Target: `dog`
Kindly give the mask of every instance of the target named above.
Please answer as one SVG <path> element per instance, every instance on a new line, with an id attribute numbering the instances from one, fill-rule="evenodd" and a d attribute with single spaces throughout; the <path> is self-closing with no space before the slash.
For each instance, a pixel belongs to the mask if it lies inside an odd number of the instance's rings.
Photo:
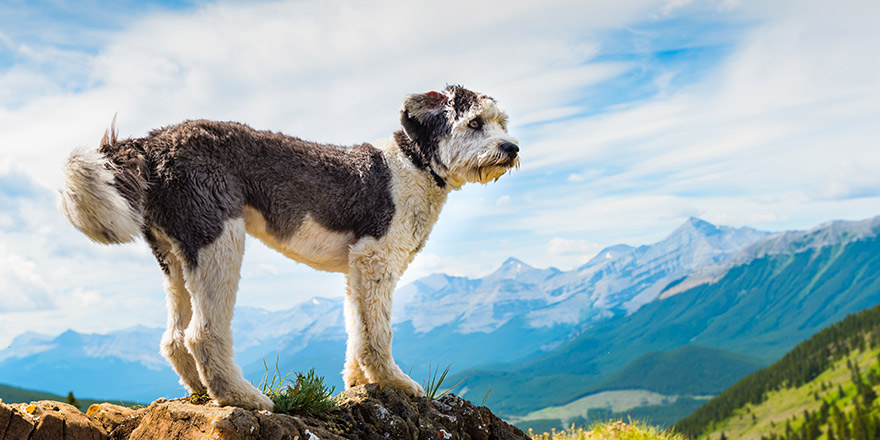
<path id="1" fill-rule="evenodd" d="M 125 243 L 142 236 L 150 246 L 164 275 L 168 317 L 160 348 L 190 393 L 208 393 L 217 404 L 271 411 L 274 403 L 246 380 L 233 360 L 232 318 L 247 233 L 290 258 L 319 270 L 346 274 L 344 311 L 347 339 L 343 378 L 346 389 L 366 383 L 395 386 L 411 395 L 425 395 L 423 388 L 402 371 L 392 358 L 391 309 L 396 282 L 426 242 L 449 193 L 469 182 L 489 183 L 519 165 L 519 146 L 507 131 L 508 117 L 493 98 L 455 85 L 441 90 L 407 96 L 400 110 L 400 128 L 386 142 L 345 147 L 315 143 L 269 131 L 259 131 L 241 123 L 192 120 L 152 131 L 144 138 L 118 140 L 114 120 L 97 150 L 77 149 L 68 157 L 59 208 L 72 224 L 92 240 L 104 244 Z"/>

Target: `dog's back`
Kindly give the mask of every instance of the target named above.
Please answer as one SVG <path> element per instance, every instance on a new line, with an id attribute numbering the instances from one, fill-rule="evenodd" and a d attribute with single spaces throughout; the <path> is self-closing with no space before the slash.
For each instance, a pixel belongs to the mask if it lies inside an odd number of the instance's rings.
<path id="1" fill-rule="evenodd" d="M 254 210 L 261 218 L 264 238 L 281 242 L 291 239 L 305 222 L 315 222 L 330 231 L 351 234 L 355 240 L 365 236 L 381 237 L 387 230 L 394 212 L 388 166 L 381 152 L 369 144 L 346 147 L 313 143 L 278 133 L 254 130 L 245 124 L 196 120 L 154 130 L 146 138 L 117 140 L 113 128 L 102 142 L 98 151 L 76 150 L 68 160 L 61 204 L 62 211 L 73 224 L 93 240 L 106 244 L 128 242 L 142 234 L 143 228 L 157 228 L 176 241 L 186 258 L 194 264 L 199 249 L 213 242 L 219 235 L 226 220 L 243 216 L 246 208 Z"/>

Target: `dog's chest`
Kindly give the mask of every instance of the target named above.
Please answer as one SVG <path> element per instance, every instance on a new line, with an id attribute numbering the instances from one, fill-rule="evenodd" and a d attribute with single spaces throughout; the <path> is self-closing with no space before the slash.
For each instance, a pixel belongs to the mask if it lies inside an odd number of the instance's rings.
<path id="1" fill-rule="evenodd" d="M 290 258 L 319 270 L 331 272 L 347 273 L 350 247 L 356 240 L 354 232 L 338 232 L 329 230 L 307 216 L 298 228 L 290 237 L 284 238 L 277 237 L 267 230 L 265 218 L 256 210 L 246 206 L 244 210 L 244 215 L 247 232 L 270 247 Z"/>

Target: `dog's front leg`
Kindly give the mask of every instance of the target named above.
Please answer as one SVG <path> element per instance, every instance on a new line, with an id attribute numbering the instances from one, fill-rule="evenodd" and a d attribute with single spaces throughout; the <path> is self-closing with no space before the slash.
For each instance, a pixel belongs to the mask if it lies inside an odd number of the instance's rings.
<path id="1" fill-rule="evenodd" d="M 346 327 L 348 334 L 348 343 L 345 368 L 343 375 L 346 388 L 366 382 L 377 383 L 383 386 L 392 385 L 412 395 L 425 395 L 423 388 L 403 372 L 394 361 L 392 355 L 392 338 L 391 321 L 392 297 L 402 264 L 402 260 L 379 246 L 377 242 L 371 240 L 367 243 L 360 243 L 352 248 L 349 263 L 349 270 L 346 278 L 347 284 L 346 309 Z"/>

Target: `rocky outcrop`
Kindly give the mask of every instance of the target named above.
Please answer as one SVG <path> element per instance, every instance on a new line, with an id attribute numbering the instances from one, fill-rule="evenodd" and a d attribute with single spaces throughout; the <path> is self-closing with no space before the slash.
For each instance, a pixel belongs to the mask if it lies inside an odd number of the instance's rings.
<path id="1" fill-rule="evenodd" d="M 56 402 L 37 402 L 29 406 L 24 404 L 0 405 L 0 440 L 50 439 L 67 440 L 92 439 L 132 440 L 247 439 L 297 440 L 378 439 L 446 440 L 495 439 L 502 440 L 529 439 L 522 431 L 500 419 L 484 407 L 478 407 L 452 394 L 438 399 L 412 398 L 392 387 L 381 389 L 374 383 L 349 390 L 335 410 L 321 416 L 305 417 L 276 414 L 265 411 L 250 411 L 232 407 L 219 407 L 208 404 L 195 404 L 186 399 L 168 400 L 160 399 L 146 408 L 134 410 L 110 404 L 93 405 L 84 415 L 70 405 Z"/>
<path id="2" fill-rule="evenodd" d="M 65 403 L 50 401 L 40 401 L 27 404 L 6 404 L 0 403 L 0 440 L 103 440 L 108 438 L 105 428 L 97 421 L 80 412 L 76 407 Z"/>

